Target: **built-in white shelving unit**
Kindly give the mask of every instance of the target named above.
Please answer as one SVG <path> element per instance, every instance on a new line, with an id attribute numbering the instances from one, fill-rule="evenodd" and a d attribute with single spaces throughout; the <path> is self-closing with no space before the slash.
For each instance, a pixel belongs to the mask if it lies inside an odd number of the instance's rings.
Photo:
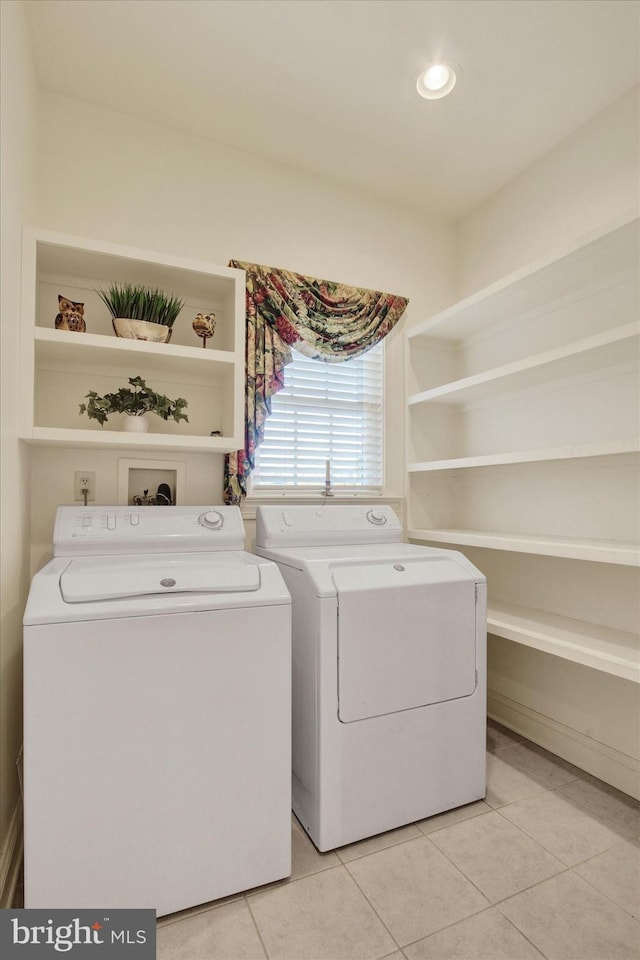
<path id="1" fill-rule="evenodd" d="M 628 568 L 640 564 L 639 474 L 640 424 L 638 286 L 638 218 L 635 211 L 585 238 L 565 252 L 517 272 L 411 328 L 407 334 L 408 537 L 412 540 L 482 551 L 473 557 L 488 573 L 489 599 L 488 630 L 494 635 L 612 676 L 640 683 L 637 590 L 630 592 Z M 603 595 L 589 598 L 589 616 L 583 615 L 580 586 L 587 564 L 608 565 Z M 531 556 L 560 566 L 567 590 L 558 591 L 552 577 L 531 581 Z"/>
<path id="2" fill-rule="evenodd" d="M 128 447 L 150 451 L 229 452 L 243 446 L 244 346 L 244 272 L 236 269 L 40 230 L 26 231 L 23 246 L 23 313 L 21 359 L 20 437 L 28 443 L 101 448 Z M 175 322 L 169 344 L 116 338 L 107 310 L 96 291 L 112 282 L 142 283 L 180 297 L 186 304 Z M 188 424 L 152 418 L 151 432 L 130 434 L 122 430 L 121 415 L 112 416 L 104 426 L 79 414 L 79 406 L 89 391 L 112 392 L 138 374 L 159 392 L 188 399 Z M 85 304 L 86 334 L 55 329 L 54 322 L 58 309 L 58 293 Z M 216 314 L 216 331 L 204 350 L 191 324 L 198 312 Z"/>

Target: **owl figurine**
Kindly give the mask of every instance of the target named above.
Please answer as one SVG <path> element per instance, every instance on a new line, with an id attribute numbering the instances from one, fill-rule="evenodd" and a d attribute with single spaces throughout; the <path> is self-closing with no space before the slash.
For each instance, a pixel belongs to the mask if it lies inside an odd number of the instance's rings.
<path id="1" fill-rule="evenodd" d="M 77 332 L 86 332 L 86 324 L 84 318 L 84 303 L 70 301 L 69 299 L 58 294 L 59 312 L 55 318 L 55 328 L 61 330 L 65 330 Z"/>
<path id="2" fill-rule="evenodd" d="M 205 315 L 198 313 L 192 324 L 194 330 L 197 335 L 203 339 L 203 348 L 206 348 L 206 342 L 208 338 L 212 337 L 215 331 L 216 322 L 215 313 Z"/>

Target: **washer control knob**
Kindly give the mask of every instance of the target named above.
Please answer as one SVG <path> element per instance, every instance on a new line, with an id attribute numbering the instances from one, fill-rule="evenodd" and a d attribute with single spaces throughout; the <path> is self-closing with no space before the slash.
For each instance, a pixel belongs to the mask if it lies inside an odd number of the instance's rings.
<path id="1" fill-rule="evenodd" d="M 366 516 L 367 520 L 372 524 L 381 526 L 387 524 L 387 518 L 385 514 L 379 511 L 373 509 L 366 512 Z"/>
<path id="2" fill-rule="evenodd" d="M 224 516 L 218 511 L 213 510 L 203 513 L 197 518 L 200 525 L 208 529 L 216 530 L 222 528 L 224 523 Z"/>

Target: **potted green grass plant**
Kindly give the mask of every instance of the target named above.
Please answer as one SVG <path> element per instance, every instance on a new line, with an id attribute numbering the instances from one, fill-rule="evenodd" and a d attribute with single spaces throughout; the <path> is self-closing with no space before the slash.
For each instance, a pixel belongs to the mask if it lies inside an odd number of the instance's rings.
<path id="1" fill-rule="evenodd" d="M 120 337 L 169 343 L 174 323 L 185 302 L 171 294 L 167 294 L 160 290 L 136 284 L 127 283 L 119 284 L 115 283 L 104 289 L 96 290 L 111 315 L 114 332 Z"/>
<path id="2" fill-rule="evenodd" d="M 177 422 L 182 420 L 189 422 L 185 411 L 189 402 L 181 397 L 173 400 L 154 391 L 139 375 L 128 380 L 130 386 L 120 388 L 114 393 L 108 393 L 101 397 L 94 391 L 90 391 L 85 398 L 89 402 L 80 404 L 80 415 L 85 414 L 91 419 L 96 419 L 102 427 L 110 415 L 118 413 L 125 413 L 124 429 L 128 431 L 147 432 L 149 424 L 144 415 L 152 412 L 166 421 L 171 419 Z"/>

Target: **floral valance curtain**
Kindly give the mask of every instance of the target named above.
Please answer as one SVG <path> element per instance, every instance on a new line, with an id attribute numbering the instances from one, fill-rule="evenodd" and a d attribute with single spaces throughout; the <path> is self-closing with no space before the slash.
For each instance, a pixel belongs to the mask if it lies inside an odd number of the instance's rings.
<path id="1" fill-rule="evenodd" d="M 291 360 L 291 346 L 308 357 L 328 362 L 341 362 L 362 354 L 379 342 L 391 331 L 405 310 L 408 300 L 394 295 L 312 278 L 290 271 L 232 260 L 229 265 L 246 271 L 246 376 L 245 399 L 245 448 L 225 457 L 224 495 L 226 503 L 237 504 L 246 496 L 248 477 L 254 466 L 255 450 L 263 438 L 265 422 L 271 411 L 271 397 L 284 386 L 284 368 Z"/>

